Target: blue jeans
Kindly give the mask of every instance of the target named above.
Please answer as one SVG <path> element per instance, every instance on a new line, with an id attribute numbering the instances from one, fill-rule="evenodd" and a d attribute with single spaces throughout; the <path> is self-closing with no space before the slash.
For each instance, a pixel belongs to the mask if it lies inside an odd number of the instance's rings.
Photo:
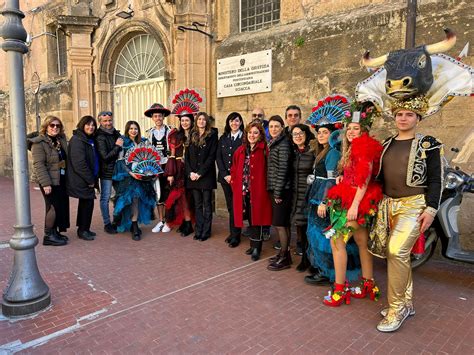
<path id="1" fill-rule="evenodd" d="M 104 179 L 100 179 L 101 194 L 100 197 L 100 207 L 104 225 L 110 224 L 111 222 L 110 217 L 109 206 L 109 202 L 111 194 L 112 188 L 112 180 Z"/>

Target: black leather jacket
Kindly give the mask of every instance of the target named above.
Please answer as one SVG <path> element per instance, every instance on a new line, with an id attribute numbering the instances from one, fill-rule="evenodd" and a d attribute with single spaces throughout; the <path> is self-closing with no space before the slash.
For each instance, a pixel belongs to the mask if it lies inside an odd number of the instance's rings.
<path id="1" fill-rule="evenodd" d="M 268 162 L 267 183 L 267 190 L 273 192 L 275 198 L 281 198 L 283 190 L 289 190 L 291 187 L 291 171 L 292 149 L 290 142 L 285 134 L 282 134 L 274 140 L 270 141 L 269 148 L 270 150 Z"/>
<path id="2" fill-rule="evenodd" d="M 96 143 L 97 152 L 99 156 L 99 177 L 102 179 L 107 179 L 111 181 L 117 159 L 121 150 L 121 147 L 115 144 L 116 140 L 120 137 L 120 133 L 115 128 L 112 133 L 108 133 L 103 130 L 99 127 L 97 131 L 95 139 Z"/>

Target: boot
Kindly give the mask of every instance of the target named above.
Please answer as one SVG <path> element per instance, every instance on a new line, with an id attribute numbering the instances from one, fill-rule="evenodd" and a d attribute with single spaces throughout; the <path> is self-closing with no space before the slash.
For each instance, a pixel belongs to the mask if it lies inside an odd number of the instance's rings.
<path id="1" fill-rule="evenodd" d="M 281 257 L 281 253 L 279 253 L 277 254 L 272 257 L 271 257 L 268 259 L 269 263 L 270 264 L 275 262 L 279 260 L 278 259 Z"/>
<path id="2" fill-rule="evenodd" d="M 241 241 L 240 236 L 235 236 L 231 238 L 228 244 L 228 245 L 230 248 L 234 248 L 238 246 L 239 245 Z"/>
<path id="3" fill-rule="evenodd" d="M 62 246 L 67 244 L 67 241 L 64 240 L 58 237 L 54 232 L 55 230 L 49 228 L 45 228 L 45 234 L 43 240 L 43 245 L 48 246 Z"/>
<path id="4" fill-rule="evenodd" d="M 256 261 L 260 259 L 260 256 L 262 248 L 262 241 L 250 241 L 252 242 L 250 243 L 254 245 L 253 250 L 251 254 L 251 259 L 254 261 Z"/>
<path id="5" fill-rule="evenodd" d="M 348 286 L 347 282 L 343 284 L 334 283 L 334 290 L 333 292 L 329 291 L 327 296 L 324 297 L 323 302 L 326 305 L 332 307 L 337 307 L 341 305 L 342 303 L 346 303 L 348 306 L 350 303 L 350 298 L 351 294 L 348 288 Z"/>
<path id="6" fill-rule="evenodd" d="M 309 275 L 304 278 L 305 283 L 312 285 L 320 285 L 318 286 L 327 285 L 331 285 L 329 278 L 328 278 L 325 276 L 321 275 L 320 271 L 318 270 L 315 274 Z"/>
<path id="7" fill-rule="evenodd" d="M 303 272 L 307 270 L 310 265 L 308 258 L 306 254 L 307 253 L 304 253 L 301 260 L 300 264 L 296 267 L 296 270 L 299 272 Z"/>
<path id="8" fill-rule="evenodd" d="M 362 277 L 360 282 L 360 286 L 352 287 L 350 289 L 351 296 L 354 298 L 362 299 L 369 295 L 370 300 L 375 301 L 379 299 L 380 295 L 380 291 L 376 284 L 375 283 L 374 279 L 369 279 Z"/>
<path id="9" fill-rule="evenodd" d="M 288 250 L 281 255 L 279 255 L 279 258 L 267 266 L 267 269 L 271 271 L 278 271 L 290 268 L 292 262 L 291 258 L 291 254 Z"/>
<path id="10" fill-rule="evenodd" d="M 193 233 L 194 231 L 191 221 L 184 221 L 181 230 L 181 235 L 182 237 L 186 237 Z"/>
<path id="11" fill-rule="evenodd" d="M 60 233 L 56 227 L 54 230 L 53 230 L 57 237 L 67 242 L 69 241 L 69 238 L 67 236 Z"/>
<path id="12" fill-rule="evenodd" d="M 181 224 L 177 229 L 176 231 L 181 234 L 185 223 L 187 221 L 183 220 Z"/>
<path id="13" fill-rule="evenodd" d="M 304 233 L 301 237 L 302 257 L 300 264 L 295 269 L 299 272 L 303 272 L 307 270 L 310 266 L 310 263 L 307 254 L 308 243 L 306 234 Z"/>
<path id="14" fill-rule="evenodd" d="M 79 238 L 87 241 L 91 241 L 95 239 L 95 237 L 91 235 L 90 235 L 88 231 L 78 229 L 77 232 L 77 234 Z"/>
<path id="15" fill-rule="evenodd" d="M 137 221 L 133 221 L 132 224 L 131 231 L 132 235 L 132 239 L 136 241 L 142 240 L 141 239 L 141 233 L 140 233 Z"/>

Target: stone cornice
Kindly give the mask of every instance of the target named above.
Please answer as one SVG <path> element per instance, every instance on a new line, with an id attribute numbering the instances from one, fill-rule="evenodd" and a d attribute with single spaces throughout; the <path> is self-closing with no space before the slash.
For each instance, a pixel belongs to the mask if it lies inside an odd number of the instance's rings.
<path id="1" fill-rule="evenodd" d="M 91 31 L 98 26 L 100 20 L 98 17 L 90 16 L 73 16 L 61 15 L 57 17 L 57 23 L 61 25 L 65 26 L 69 29 L 74 30 L 78 30 L 86 28 Z"/>

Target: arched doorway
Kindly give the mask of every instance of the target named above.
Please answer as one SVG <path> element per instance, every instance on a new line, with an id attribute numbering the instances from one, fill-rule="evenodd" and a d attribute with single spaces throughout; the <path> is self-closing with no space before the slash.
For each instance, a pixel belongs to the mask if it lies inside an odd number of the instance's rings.
<path id="1" fill-rule="evenodd" d="M 142 125 L 143 112 L 153 103 L 158 102 L 166 105 L 167 95 L 164 75 L 165 71 L 165 60 L 161 46 L 155 38 L 148 34 L 141 34 L 131 38 L 124 46 L 118 55 L 113 74 L 113 86 L 114 118 L 116 127 L 123 130 L 128 120 L 138 120 L 142 127 L 142 132 L 148 127 Z"/>

